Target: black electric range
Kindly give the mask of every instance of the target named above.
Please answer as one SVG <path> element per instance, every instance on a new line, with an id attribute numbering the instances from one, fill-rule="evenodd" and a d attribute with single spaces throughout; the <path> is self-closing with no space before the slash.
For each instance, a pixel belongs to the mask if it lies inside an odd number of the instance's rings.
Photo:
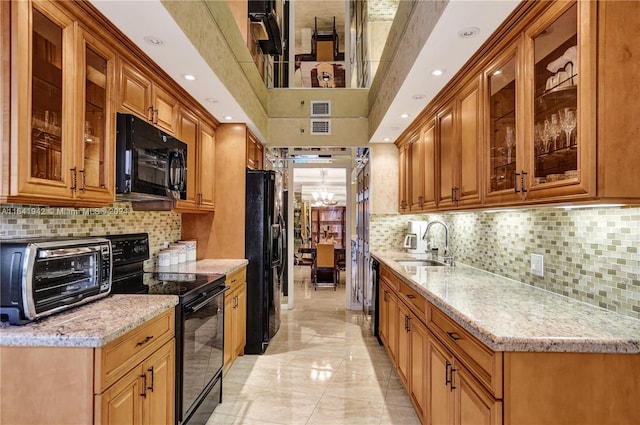
<path id="1" fill-rule="evenodd" d="M 222 379 L 224 331 L 224 293 L 228 288 L 225 284 L 225 275 L 215 274 L 168 272 L 144 272 L 143 262 L 149 258 L 148 233 L 104 236 L 112 242 L 113 264 L 111 292 L 123 294 L 174 295 L 179 296 L 179 303 L 176 307 L 176 404 L 175 409 L 176 425 L 204 425 L 222 397 Z"/>

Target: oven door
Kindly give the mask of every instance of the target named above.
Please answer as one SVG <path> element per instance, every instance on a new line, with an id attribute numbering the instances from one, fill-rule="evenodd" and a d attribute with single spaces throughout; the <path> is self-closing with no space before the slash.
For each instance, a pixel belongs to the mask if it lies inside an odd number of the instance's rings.
<path id="1" fill-rule="evenodd" d="M 178 379 L 181 384 L 179 413 L 181 413 L 181 423 L 185 423 L 198 407 L 206 395 L 205 390 L 222 369 L 223 365 L 224 317 L 224 294 L 228 287 L 221 286 L 212 293 L 186 304 L 182 308 L 181 345 L 178 372 Z"/>

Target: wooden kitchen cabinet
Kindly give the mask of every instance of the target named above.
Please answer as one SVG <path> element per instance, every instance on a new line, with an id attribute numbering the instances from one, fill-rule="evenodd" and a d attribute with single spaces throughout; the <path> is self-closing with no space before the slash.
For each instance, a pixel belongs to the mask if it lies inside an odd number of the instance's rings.
<path id="1" fill-rule="evenodd" d="M 437 138 L 439 173 L 439 190 L 437 196 L 437 209 L 452 209 L 460 207 L 468 207 L 480 204 L 482 161 L 481 123 L 482 113 L 480 102 L 480 91 L 479 78 L 475 78 L 472 82 L 462 89 L 452 101 L 441 109 L 436 115 L 437 127 Z"/>
<path id="2" fill-rule="evenodd" d="M 96 206 L 108 204 L 114 200 L 114 163 L 113 144 L 114 134 L 115 52 L 97 37 L 87 31 L 68 10 L 53 2 L 11 2 L 11 50 L 20 53 L 11 64 L 12 90 L 12 107 L 10 111 L 16 130 L 11 132 L 11 140 L 2 145 L 4 158 L 10 158 L 8 179 L 2 181 L 2 202 L 82 206 Z"/>
<path id="3" fill-rule="evenodd" d="M 430 302 L 407 281 L 395 273 L 383 263 L 380 268 L 379 335 L 422 423 L 467 425 L 486 424 L 517 424 L 540 425 L 597 423 L 601 424 L 640 423 L 640 414 L 635 395 L 637 391 L 637 373 L 640 369 L 640 354 L 563 352 L 494 351 L 473 335 L 447 313 Z M 393 337 L 392 325 L 397 332 Z"/>
<path id="4" fill-rule="evenodd" d="M 264 170 L 264 148 L 260 142 L 251 132 L 247 132 L 246 147 L 247 161 L 246 167 L 253 170 Z"/>
<path id="5" fill-rule="evenodd" d="M 397 362 L 397 372 L 406 389 L 418 416 L 423 423 L 425 422 L 427 395 L 427 369 L 426 365 L 427 347 L 427 328 L 420 318 L 413 313 L 403 302 L 398 302 L 398 339 Z"/>
<path id="6" fill-rule="evenodd" d="M 403 171 L 403 161 L 407 163 L 409 138 L 435 117 L 437 123 L 438 203 L 423 211 L 440 211 L 487 206 L 517 206 L 556 203 L 640 203 L 640 168 L 635 166 L 640 160 L 640 153 L 631 143 L 640 129 L 634 116 L 640 101 L 628 88 L 640 86 L 640 73 L 631 71 L 638 68 L 639 44 L 630 43 L 627 29 L 640 25 L 640 5 L 636 2 L 611 1 L 522 2 L 463 68 L 396 141 L 400 156 L 399 212 L 409 212 L 408 198 L 403 197 L 409 187 L 419 187 L 421 177 Z M 616 52 L 630 52 L 624 56 Z"/>
<path id="7" fill-rule="evenodd" d="M 399 152 L 398 153 L 399 181 L 398 206 L 400 212 L 409 212 L 410 193 L 409 192 L 410 180 L 409 169 L 410 171 L 409 162 L 409 142 L 398 145 Z"/>
<path id="8" fill-rule="evenodd" d="M 413 212 L 431 209 L 435 207 L 436 203 L 435 194 L 435 173 L 436 167 L 435 126 L 435 122 L 428 122 L 425 126 L 411 136 L 407 151 L 407 164 L 409 168 L 408 177 L 408 191 L 410 195 L 409 211 Z"/>
<path id="9" fill-rule="evenodd" d="M 181 107 L 179 113 L 177 138 L 187 144 L 187 200 L 177 200 L 174 210 L 182 212 L 195 212 L 199 213 L 214 211 L 215 183 L 215 131 L 212 126 L 189 111 Z"/>
<path id="10" fill-rule="evenodd" d="M 173 307 L 99 348 L 76 347 L 18 346 L 0 346 L 0 355 L 2 382 L 0 422 L 10 424 L 30 424 L 47 425 L 70 424 L 92 424 L 173 425 L 175 420 L 175 314 Z M 6 391 L 9 387 L 19 391 Z"/>
<path id="11" fill-rule="evenodd" d="M 380 296 L 379 301 L 380 305 L 379 322 L 379 336 L 393 364 L 397 364 L 398 336 L 398 299 L 391 287 L 391 282 L 383 274 L 384 268 L 381 267 L 380 286 Z"/>
<path id="12" fill-rule="evenodd" d="M 123 60 L 120 67 L 119 100 L 119 108 L 121 112 L 131 113 L 157 126 L 169 134 L 176 135 L 178 126 L 179 101 L 176 97 L 156 83 L 146 74 L 129 63 Z"/>
<path id="13" fill-rule="evenodd" d="M 140 424 L 144 425 L 165 424 L 173 424 L 175 399 L 173 385 L 175 377 L 175 344 L 172 340 L 157 351 L 141 364 L 133 369 L 103 393 L 96 396 L 96 407 L 97 411 L 95 423 L 108 425 L 125 424 Z"/>
<path id="14" fill-rule="evenodd" d="M 237 357 L 243 355 L 246 342 L 246 266 L 228 275 L 225 284 L 230 288 L 225 294 L 225 314 L 224 359 L 224 372 L 226 373 Z"/>
<path id="15" fill-rule="evenodd" d="M 455 357 L 438 339 L 431 334 L 427 334 L 428 344 L 426 349 L 428 365 L 426 367 L 429 371 L 427 413 L 428 420 L 422 422 L 435 425 L 466 424 L 498 425 L 502 424 L 502 401 L 494 398 L 486 391 L 478 381 Z"/>

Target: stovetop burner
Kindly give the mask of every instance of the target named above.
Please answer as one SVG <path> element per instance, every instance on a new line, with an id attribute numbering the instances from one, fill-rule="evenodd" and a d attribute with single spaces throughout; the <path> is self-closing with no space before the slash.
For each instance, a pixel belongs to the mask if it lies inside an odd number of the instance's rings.
<path id="1" fill-rule="evenodd" d="M 174 273 L 153 272 L 155 273 L 144 273 L 142 277 L 141 289 L 146 289 L 148 294 L 162 294 L 177 295 L 181 297 L 187 297 L 195 291 L 201 292 L 206 291 L 206 286 L 216 287 L 223 284 L 225 280 L 225 275 L 215 274 Z"/>

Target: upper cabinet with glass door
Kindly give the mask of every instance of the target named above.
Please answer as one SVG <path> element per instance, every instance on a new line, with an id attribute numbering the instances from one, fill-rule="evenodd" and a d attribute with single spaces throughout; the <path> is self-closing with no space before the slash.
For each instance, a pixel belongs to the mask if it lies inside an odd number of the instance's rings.
<path id="1" fill-rule="evenodd" d="M 595 76 L 591 69 L 595 57 L 589 53 L 595 43 L 595 15 L 592 11 L 592 2 L 556 2 L 525 33 L 526 62 L 524 75 L 526 84 L 527 108 L 526 113 L 525 138 L 529 141 L 524 166 L 515 173 L 521 175 L 517 190 L 527 199 L 547 198 L 557 196 L 585 196 L 596 189 L 591 182 L 595 175 L 593 158 L 595 135 L 588 127 L 589 123 L 595 121 L 593 105 L 596 101 L 596 91 L 592 89 Z"/>
<path id="2" fill-rule="evenodd" d="M 43 203 L 61 205 L 93 205 L 113 202 L 114 197 L 112 177 L 113 155 L 107 147 L 107 140 L 113 137 L 112 107 L 115 54 L 87 35 L 68 12 L 53 2 L 22 1 L 11 3 L 11 15 L 12 50 L 16 59 L 12 62 L 12 118 L 13 126 L 11 146 L 16 155 L 11 157 L 9 181 L 3 181 L 3 199 L 10 202 Z"/>
<path id="3" fill-rule="evenodd" d="M 83 76 L 78 94 L 83 97 L 78 102 L 83 119 L 78 122 L 80 129 L 76 138 L 82 149 L 78 149 L 81 156 L 75 160 L 79 167 L 78 198 L 108 202 L 112 202 L 114 195 L 113 186 L 114 162 L 112 150 L 115 137 L 113 132 L 114 122 L 114 116 L 115 56 L 113 52 L 95 38 L 83 31 L 80 38 L 79 54 L 81 71 Z"/>
<path id="4" fill-rule="evenodd" d="M 522 96 L 516 91 L 522 89 L 517 74 L 520 68 L 518 61 L 521 43 L 517 42 L 494 60 L 485 71 L 484 76 L 486 82 L 487 102 L 486 108 L 488 116 L 485 136 L 487 144 L 488 159 L 485 164 L 488 168 L 486 186 L 486 201 L 495 203 L 500 201 L 513 202 L 521 198 L 517 191 L 516 184 L 516 175 L 522 167 L 523 138 L 519 136 L 522 127 L 516 100 Z"/>

